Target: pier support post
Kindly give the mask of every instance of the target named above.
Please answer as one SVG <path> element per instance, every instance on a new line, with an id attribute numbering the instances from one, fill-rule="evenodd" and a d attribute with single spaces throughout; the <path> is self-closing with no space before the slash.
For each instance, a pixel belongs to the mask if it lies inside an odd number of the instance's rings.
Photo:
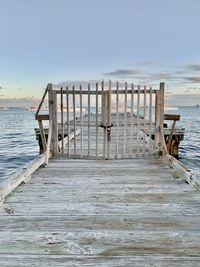
<path id="1" fill-rule="evenodd" d="M 164 82 L 160 83 L 160 90 L 156 92 L 155 112 L 155 144 L 159 151 L 162 151 L 164 145 L 162 136 L 163 132 L 164 114 Z"/>
<path id="2" fill-rule="evenodd" d="M 52 84 L 48 84 L 48 89 L 49 107 L 49 122 L 51 119 L 52 123 L 52 134 L 51 139 L 50 150 L 54 158 L 55 157 L 56 157 L 58 153 L 58 137 L 57 120 L 57 98 L 56 91 L 53 90 L 53 86 Z"/>

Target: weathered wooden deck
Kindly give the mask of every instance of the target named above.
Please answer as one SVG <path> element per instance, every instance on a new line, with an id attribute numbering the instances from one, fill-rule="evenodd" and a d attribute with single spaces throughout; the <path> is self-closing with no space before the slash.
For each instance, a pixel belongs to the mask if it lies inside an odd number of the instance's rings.
<path id="1" fill-rule="evenodd" d="M 8 196 L 3 206 L 0 210 L 0 266 L 40 266 L 44 267 L 51 266 L 200 266 L 200 233 L 199 229 L 200 221 L 200 194 L 183 180 L 174 178 L 170 169 L 163 164 L 161 160 L 157 159 L 111 160 L 110 161 L 56 159 L 49 162 L 48 167 L 38 169 L 33 175 L 29 182 L 20 186 Z"/>
<path id="2" fill-rule="evenodd" d="M 91 91 L 88 84 L 88 90 L 70 90 L 53 90 L 52 85 L 48 85 L 36 114 L 39 124 L 43 153 L 19 173 L 13 176 L 0 186 L 0 267 L 19 267 L 37 266 L 41 267 L 58 266 L 121 266 L 125 267 L 132 266 L 142 267 L 147 266 L 200 266 L 200 193 L 193 188 L 200 189 L 199 180 L 194 178 L 180 163 L 168 154 L 163 132 L 164 112 L 164 83 L 160 84 L 160 90 L 134 88 L 132 84 L 130 90 L 126 82 L 124 90 L 119 90 L 119 83 L 116 84 L 116 90 L 112 90 L 110 81 L 108 90 L 104 91 L 104 83 L 102 82 L 100 92 L 96 83 L 96 90 Z M 76 96 L 80 102 L 80 111 L 82 106 L 82 93 L 87 99 L 88 107 L 86 117 L 80 112 L 80 118 L 76 117 Z M 43 115 L 39 112 L 47 92 L 49 96 L 49 114 Z M 57 113 L 57 95 L 61 96 L 61 141 L 58 136 L 59 117 Z M 96 102 L 96 113 L 92 115 L 90 109 L 91 95 L 95 96 Z M 46 141 L 42 120 L 49 120 L 48 140 Z M 66 97 L 67 111 L 67 125 L 64 120 L 63 97 L 65 92 Z M 71 93 L 74 120 L 69 119 L 69 97 Z M 119 94 L 124 95 L 124 112 L 119 112 Z M 116 115 L 111 112 L 111 98 L 116 96 Z M 137 96 L 137 116 L 133 114 L 134 96 Z M 143 120 L 140 115 L 140 100 L 143 95 Z M 153 103 L 152 93 L 155 100 L 155 120 L 152 120 Z M 147 92 L 149 96 L 149 116 L 146 115 Z M 55 156 L 44 169 L 38 167 L 48 163 L 48 159 Z M 131 104 L 131 112 L 127 111 L 128 96 Z M 98 114 L 99 98 L 102 106 L 101 114 Z M 154 130 L 155 142 L 150 139 Z M 67 131 L 67 137 L 65 133 L 65 127 Z"/>

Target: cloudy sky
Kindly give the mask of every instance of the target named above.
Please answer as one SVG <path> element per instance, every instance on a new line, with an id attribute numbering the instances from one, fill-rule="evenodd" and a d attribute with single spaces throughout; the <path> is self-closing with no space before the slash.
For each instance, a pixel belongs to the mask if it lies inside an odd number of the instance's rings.
<path id="1" fill-rule="evenodd" d="M 199 32 L 200 18 L 199 14 L 200 6 L 200 0 L 59 0 L 0 0 L 0 99 L 9 98 L 40 97 L 47 83 L 61 84 L 65 81 L 94 80 L 109 79 L 123 81 L 127 80 L 137 84 L 158 86 L 161 81 L 166 82 L 166 93 L 173 103 L 178 104 L 184 103 L 193 105 L 200 102 L 200 36 Z"/>

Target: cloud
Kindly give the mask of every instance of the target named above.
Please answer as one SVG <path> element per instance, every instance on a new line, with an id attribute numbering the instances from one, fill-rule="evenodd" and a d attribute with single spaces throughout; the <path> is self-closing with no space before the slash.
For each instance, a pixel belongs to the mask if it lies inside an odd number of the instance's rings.
<path id="1" fill-rule="evenodd" d="M 0 97 L 4 97 L 4 94 L 0 94 Z"/>
<path id="2" fill-rule="evenodd" d="M 156 80 L 173 79 L 178 77 L 175 77 L 172 73 L 164 72 L 162 73 L 156 73 L 151 75 L 151 79 Z"/>
<path id="3" fill-rule="evenodd" d="M 141 71 L 137 70 L 129 69 L 119 69 L 109 72 L 104 73 L 105 77 L 106 76 L 123 77 L 121 76 L 125 77 L 128 77 L 136 75 L 141 74 Z"/>
<path id="4" fill-rule="evenodd" d="M 194 83 L 200 83 L 200 76 L 192 76 L 190 77 L 185 77 L 184 79 L 187 81 Z"/>
<path id="5" fill-rule="evenodd" d="M 200 71 L 200 64 L 191 64 L 187 66 L 187 68 L 193 71 Z"/>

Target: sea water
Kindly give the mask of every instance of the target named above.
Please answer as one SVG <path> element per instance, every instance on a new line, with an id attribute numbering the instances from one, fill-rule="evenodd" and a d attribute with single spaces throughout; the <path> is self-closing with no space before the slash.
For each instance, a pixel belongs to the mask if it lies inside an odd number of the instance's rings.
<path id="1" fill-rule="evenodd" d="M 39 154 L 39 149 L 37 140 L 36 140 L 34 128 L 38 127 L 37 123 L 35 120 L 33 112 L 24 110 L 17 108 L 11 108 L 7 110 L 0 111 L 0 182 L 8 178 L 14 173 L 18 171 Z M 200 107 L 179 107 L 179 109 L 175 111 L 170 111 L 170 113 L 180 114 L 181 116 L 180 122 L 177 122 L 177 126 L 185 128 L 185 134 L 184 139 L 181 143 L 180 148 L 180 159 L 188 169 L 190 169 L 195 176 L 200 177 Z"/>

